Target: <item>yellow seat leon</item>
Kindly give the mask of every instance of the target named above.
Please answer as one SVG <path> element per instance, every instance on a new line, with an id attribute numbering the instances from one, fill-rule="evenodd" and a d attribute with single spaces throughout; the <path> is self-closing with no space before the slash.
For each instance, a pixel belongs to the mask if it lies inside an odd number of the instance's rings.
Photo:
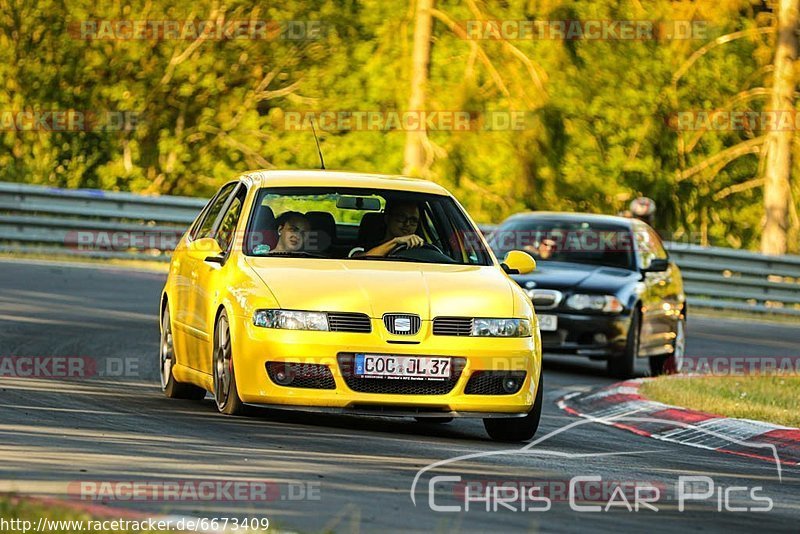
<path id="1" fill-rule="evenodd" d="M 500 264 L 468 215 L 451 194 L 436 183 L 403 177 L 324 171 L 253 171 L 223 186 L 205 207 L 175 248 L 160 305 L 160 364 L 162 389 L 171 398 L 202 399 L 210 391 L 220 412 L 237 415 L 250 405 L 341 413 L 412 417 L 431 422 L 446 422 L 455 417 L 482 418 L 489 436 L 500 441 L 530 440 L 537 430 L 542 407 L 541 338 L 531 301 L 509 275 L 533 271 L 536 262 L 524 252 L 511 251 Z"/>

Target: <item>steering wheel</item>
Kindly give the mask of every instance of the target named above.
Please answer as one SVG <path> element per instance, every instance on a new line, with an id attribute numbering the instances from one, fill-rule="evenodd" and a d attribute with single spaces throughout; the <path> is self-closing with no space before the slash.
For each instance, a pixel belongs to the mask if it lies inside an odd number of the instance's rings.
<path id="1" fill-rule="evenodd" d="M 449 256 L 443 253 L 439 247 L 430 243 L 426 243 L 418 247 L 409 248 L 406 244 L 399 245 L 388 254 L 389 257 L 396 257 L 425 262 L 438 263 L 458 263 Z"/>
<path id="2" fill-rule="evenodd" d="M 406 244 L 400 244 L 397 246 L 390 252 L 387 254 L 390 256 L 396 255 L 398 253 L 406 251 L 415 250 L 424 250 L 422 249 L 432 250 L 440 254 L 445 255 L 440 248 L 435 245 L 427 242 L 422 245 L 418 247 L 411 248 Z"/>

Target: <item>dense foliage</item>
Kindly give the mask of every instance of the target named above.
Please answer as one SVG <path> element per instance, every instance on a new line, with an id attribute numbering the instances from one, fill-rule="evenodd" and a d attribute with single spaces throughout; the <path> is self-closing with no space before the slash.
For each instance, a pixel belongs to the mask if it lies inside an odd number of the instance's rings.
<path id="1" fill-rule="evenodd" d="M 435 10 L 427 108 L 431 110 L 526 111 L 524 130 L 428 132 L 429 167 L 421 174 L 450 188 L 479 222 L 495 222 L 522 209 L 583 210 L 616 214 L 642 193 L 658 203 L 657 227 L 674 238 L 725 246 L 757 248 L 762 215 L 760 130 L 678 131 L 674 119 L 676 112 L 720 109 L 761 110 L 767 101 L 774 47 L 772 4 L 745 0 L 720 0 L 716 2 L 517 0 L 498 2 L 438 0 Z M 140 121 L 125 131 L 18 132 L 6 124 L 0 132 L 0 180 L 165 194 L 206 196 L 239 171 L 256 168 L 316 168 L 317 152 L 310 131 L 286 129 L 286 113 L 301 111 L 403 111 L 409 99 L 414 21 L 413 2 L 369 0 L 288 0 L 272 3 L 141 0 L 98 2 L 83 0 L 0 0 L 0 111 L 40 110 L 133 111 Z M 543 20 L 651 20 L 670 26 L 677 20 L 705 21 L 705 34 L 688 39 L 599 40 L 571 39 L 472 40 L 463 38 L 461 22 L 474 19 Z M 321 32 L 304 39 L 95 39 L 80 38 L 78 26 L 88 20 L 228 20 L 320 21 Z M 325 130 L 320 133 L 328 168 L 395 173 L 403 171 L 404 131 Z M 740 37 L 710 48 L 684 69 L 688 58 L 717 37 L 743 31 Z M 730 158 L 707 160 L 745 142 Z M 798 186 L 795 179 L 793 225 L 797 227 Z M 789 245 L 797 252 L 796 232 Z"/>

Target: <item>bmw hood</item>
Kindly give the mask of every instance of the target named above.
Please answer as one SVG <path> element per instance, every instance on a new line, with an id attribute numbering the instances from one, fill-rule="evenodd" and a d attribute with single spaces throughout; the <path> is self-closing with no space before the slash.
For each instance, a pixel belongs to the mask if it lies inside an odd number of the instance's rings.
<path id="1" fill-rule="evenodd" d="M 564 290 L 569 289 L 591 291 L 614 291 L 639 279 L 640 275 L 635 272 L 624 269 L 611 267 L 572 263 L 556 262 L 539 262 L 536 271 L 529 275 L 516 275 L 512 277 L 523 287 Z"/>
<path id="2" fill-rule="evenodd" d="M 301 258 L 250 258 L 246 261 L 274 295 L 281 308 L 316 311 L 364 313 L 373 318 L 381 318 L 384 313 L 409 313 L 419 315 L 423 321 L 439 316 L 514 316 L 514 301 L 511 281 L 494 266 L 479 266 L 432 264 L 363 260 L 320 260 Z"/>

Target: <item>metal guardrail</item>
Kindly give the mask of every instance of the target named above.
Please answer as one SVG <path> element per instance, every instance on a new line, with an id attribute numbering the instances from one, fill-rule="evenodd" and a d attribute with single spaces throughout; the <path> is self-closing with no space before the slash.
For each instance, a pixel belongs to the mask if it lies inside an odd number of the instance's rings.
<path id="1" fill-rule="evenodd" d="M 118 258 L 167 261 L 174 245 L 205 204 L 206 200 L 188 197 L 166 196 L 151 196 L 88 189 L 72 190 L 13 183 L 0 183 L 0 252 L 64 255 L 97 258 Z M 131 246 L 125 247 L 126 239 Z"/>
<path id="2" fill-rule="evenodd" d="M 171 249 L 207 200 L 187 197 L 151 196 L 94 190 L 72 190 L 13 183 L 0 183 L 0 252 L 48 255 L 136 259 L 168 261 Z M 673 243 L 667 243 L 671 256 L 681 268 L 689 305 L 732 310 L 800 316 L 800 256 L 773 257 L 738 250 Z M 495 225 L 479 225 L 482 231 L 491 232 Z"/>
<path id="3" fill-rule="evenodd" d="M 690 306 L 700 306 L 732 310 L 800 316 L 800 256 L 769 256 L 745 251 L 716 247 L 705 247 L 676 243 L 666 243 L 671 257 L 681 268 L 685 289 Z"/>

